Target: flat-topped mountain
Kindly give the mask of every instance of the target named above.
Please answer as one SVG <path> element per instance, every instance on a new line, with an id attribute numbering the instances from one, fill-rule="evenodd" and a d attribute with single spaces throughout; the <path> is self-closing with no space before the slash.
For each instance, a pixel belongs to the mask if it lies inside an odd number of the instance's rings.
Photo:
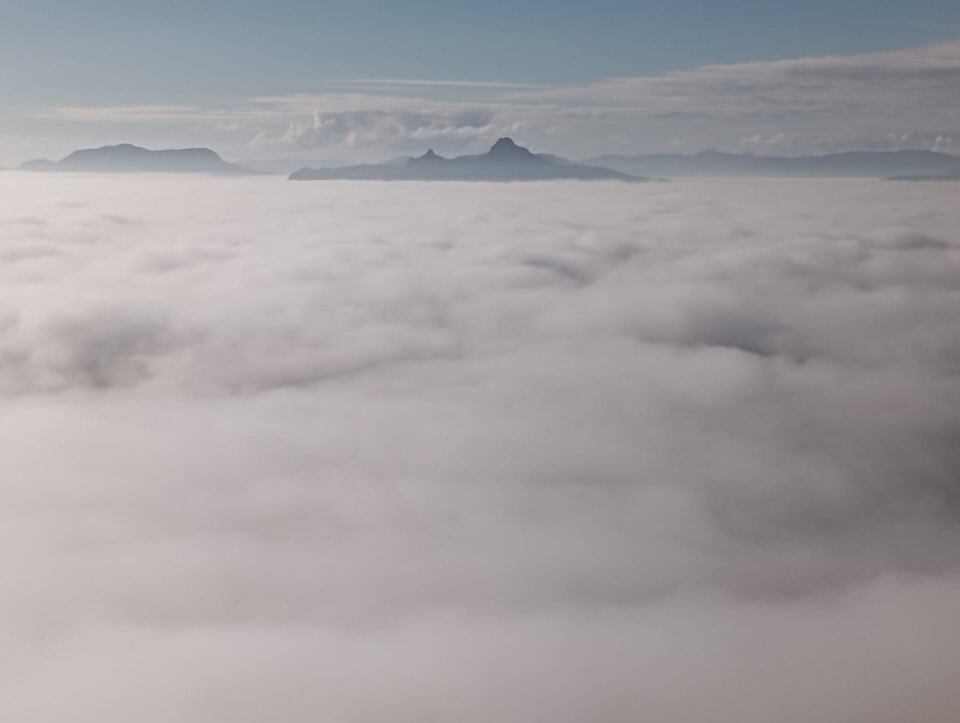
<path id="1" fill-rule="evenodd" d="M 960 157 L 938 152 L 919 150 L 897 151 L 862 151 L 798 157 L 762 156 L 706 151 L 691 155 L 659 154 L 629 156 L 607 155 L 588 160 L 589 164 L 636 175 L 675 176 L 858 176 L 877 177 L 922 175 L 929 176 L 960 175 Z"/>
<path id="2" fill-rule="evenodd" d="M 210 149 L 202 148 L 152 150 L 129 144 L 123 144 L 75 151 L 58 162 L 43 160 L 31 161 L 21 165 L 21 170 L 45 171 L 116 173 L 147 172 L 178 173 L 204 173 L 226 175 L 257 174 L 257 171 L 226 162 L 216 153 Z"/>
<path id="3" fill-rule="evenodd" d="M 529 149 L 519 146 L 511 138 L 500 138 L 486 154 L 445 158 L 430 150 L 421 156 L 382 164 L 352 166 L 332 169 L 301 169 L 290 176 L 290 180 L 409 180 L 432 181 L 493 181 L 497 182 L 574 179 L 579 180 L 605 180 L 638 181 L 642 179 L 614 170 L 572 163 L 554 157 L 532 153 Z"/>

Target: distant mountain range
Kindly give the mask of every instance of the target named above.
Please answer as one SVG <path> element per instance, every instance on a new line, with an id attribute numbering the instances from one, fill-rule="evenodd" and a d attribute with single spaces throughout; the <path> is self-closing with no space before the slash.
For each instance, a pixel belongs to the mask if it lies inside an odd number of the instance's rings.
<path id="1" fill-rule="evenodd" d="M 115 173 L 153 172 L 168 173 L 202 173 L 222 175 L 253 175 L 261 172 L 227 162 L 211 149 L 201 148 L 152 150 L 129 144 L 123 144 L 91 149 L 77 150 L 58 162 L 43 160 L 30 161 L 21 165 L 21 170 L 40 171 Z"/>
<path id="2" fill-rule="evenodd" d="M 905 150 L 901 151 L 876 151 L 848 152 L 816 156 L 789 157 L 763 156 L 706 151 L 691 155 L 659 154 L 630 156 L 606 155 L 591 159 L 585 163 L 634 175 L 671 177 L 694 176 L 856 176 L 877 177 L 900 176 L 947 176 L 960 175 L 960 157 L 932 151 Z"/>
<path id="3" fill-rule="evenodd" d="M 783 157 L 705 151 L 691 155 L 659 154 L 629 156 L 606 155 L 578 163 L 554 155 L 533 153 L 508 138 L 500 138 L 487 153 L 446 158 L 431 151 L 417 157 L 401 157 L 377 164 L 344 166 L 333 160 L 307 161 L 321 167 L 302 167 L 288 176 L 292 180 L 387 180 L 520 181 L 568 179 L 637 181 L 658 178 L 698 176 L 870 177 L 904 181 L 960 180 L 960 156 L 924 150 L 846 152 L 817 156 Z M 128 143 L 75 151 L 59 161 L 37 160 L 21 164 L 21 170 L 111 173 L 155 172 L 166 173 L 201 173 L 233 176 L 285 172 L 303 162 L 295 159 L 275 159 L 239 165 L 224 161 L 216 152 L 206 148 L 151 150 Z"/>
<path id="4" fill-rule="evenodd" d="M 511 138 L 500 138 L 486 154 L 444 158 L 431 150 L 419 157 L 399 159 L 382 164 L 353 166 L 330 169 L 304 168 L 290 175 L 290 180 L 386 180 L 393 181 L 408 180 L 431 181 L 492 181 L 499 182 L 572 179 L 581 180 L 606 180 L 637 181 L 644 180 L 625 172 L 575 163 L 554 157 L 533 153 L 528 149 L 518 145 Z"/>
<path id="5" fill-rule="evenodd" d="M 894 176 L 886 178 L 885 180 L 894 181 L 960 181 L 960 174 L 948 174 L 944 175 L 912 175 Z"/>

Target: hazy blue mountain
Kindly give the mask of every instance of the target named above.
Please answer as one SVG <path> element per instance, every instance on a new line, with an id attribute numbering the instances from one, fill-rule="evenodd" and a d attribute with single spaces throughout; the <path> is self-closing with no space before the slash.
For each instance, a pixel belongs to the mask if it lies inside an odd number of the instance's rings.
<path id="1" fill-rule="evenodd" d="M 47 171 L 56 170 L 57 166 L 55 162 L 44 159 L 36 159 L 38 160 L 33 160 L 22 163 L 19 167 L 20 170 L 37 171 Z"/>
<path id="2" fill-rule="evenodd" d="M 290 180 L 411 180 L 434 181 L 522 181 L 567 179 L 590 180 L 610 179 L 628 181 L 643 180 L 615 170 L 577 164 L 548 156 L 536 154 L 518 145 L 511 138 L 500 138 L 486 154 L 445 158 L 430 151 L 416 158 L 400 159 L 382 164 L 352 166 L 336 169 L 319 169 L 305 168 L 292 174 Z"/>
<path id="3" fill-rule="evenodd" d="M 892 176 L 884 179 L 890 181 L 960 181 L 960 173 L 956 174 L 934 175 L 914 175 Z"/>
<path id="4" fill-rule="evenodd" d="M 238 162 L 241 166 L 266 173 L 288 175 L 297 170 L 305 167 L 326 169 L 343 167 L 351 164 L 349 161 L 332 158 L 302 158 L 242 159 Z"/>
<path id="5" fill-rule="evenodd" d="M 281 174 L 287 176 L 296 171 L 303 168 L 320 169 L 332 169 L 341 168 L 353 165 L 350 161 L 333 158 L 274 158 L 272 159 L 243 159 L 239 161 L 242 166 L 267 173 Z M 381 165 L 404 165 L 411 160 L 411 156 L 400 156 L 384 161 Z"/>
<path id="6" fill-rule="evenodd" d="M 255 174 L 259 171 L 226 162 L 214 151 L 204 148 L 152 150 L 129 144 L 122 144 L 91 149 L 77 150 L 58 162 L 43 160 L 30 161 L 19 166 L 22 170 L 43 171 L 115 173 L 148 172 L 185 173 L 205 173 L 225 175 L 238 175 Z"/>
<path id="7" fill-rule="evenodd" d="M 761 156 L 706 151 L 692 155 L 660 154 L 629 156 L 606 155 L 589 160 L 590 164 L 636 175 L 674 176 L 857 176 L 880 177 L 915 175 L 933 176 L 960 175 L 960 157 L 938 152 L 922 151 L 872 151 L 848 152 L 816 156 L 789 157 Z"/>

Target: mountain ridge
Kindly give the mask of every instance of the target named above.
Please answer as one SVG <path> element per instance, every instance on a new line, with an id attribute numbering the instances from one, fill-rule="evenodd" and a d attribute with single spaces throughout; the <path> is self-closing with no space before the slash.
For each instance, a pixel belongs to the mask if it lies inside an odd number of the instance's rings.
<path id="1" fill-rule="evenodd" d="M 447 158 L 439 155 L 431 148 L 418 157 L 378 164 L 365 164 L 333 169 L 318 169 L 304 168 L 291 174 L 288 179 L 298 181 L 304 180 L 475 181 L 502 182 L 546 180 L 603 180 L 640 181 L 644 179 L 615 170 L 563 161 L 554 157 L 534 153 L 506 136 L 497 140 L 487 153 Z"/>
<path id="2" fill-rule="evenodd" d="M 584 162 L 627 173 L 669 176 L 804 176 L 813 177 L 836 176 L 854 176 L 881 177 L 915 175 L 945 175 L 960 174 L 960 156 L 927 150 L 898 150 L 894 151 L 852 151 L 810 156 L 766 156 L 708 151 L 687 155 L 678 154 L 602 155 Z"/>

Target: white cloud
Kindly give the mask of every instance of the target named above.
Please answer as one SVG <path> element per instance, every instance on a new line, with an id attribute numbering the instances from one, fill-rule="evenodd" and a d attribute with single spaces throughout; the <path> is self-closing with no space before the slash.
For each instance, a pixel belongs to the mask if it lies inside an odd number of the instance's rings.
<path id="1" fill-rule="evenodd" d="M 960 597 L 956 523 L 960 381 L 960 244 L 954 187 L 839 180 L 495 185 L 287 183 L 281 180 L 7 174 L 0 220 L 0 477 L 5 593 L 0 598 L 0 711 L 25 723 L 141 721 L 503 721 L 659 720 L 805 723 L 952 722 L 959 708 L 960 641 L 953 620 Z"/>
<path id="2" fill-rule="evenodd" d="M 267 132 L 261 133 L 255 140 L 255 145 L 271 145 L 283 147 L 312 148 L 346 147 L 351 148 L 403 148 L 412 144 L 417 148 L 438 142 L 448 146 L 457 146 L 496 137 L 506 131 L 506 127 L 496 124 L 494 114 L 489 112 L 464 110 L 454 113 L 430 113 L 411 111 L 347 111 L 322 114 L 316 111 L 311 124 L 291 123 L 282 135 L 272 136 Z"/>

